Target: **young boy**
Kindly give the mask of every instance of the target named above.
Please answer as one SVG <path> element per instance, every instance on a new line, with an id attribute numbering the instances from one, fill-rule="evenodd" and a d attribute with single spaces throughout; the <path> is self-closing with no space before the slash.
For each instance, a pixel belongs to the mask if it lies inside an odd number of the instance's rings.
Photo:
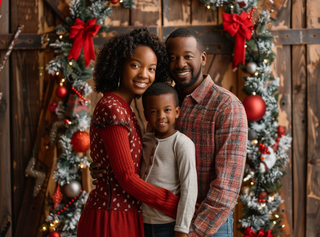
<path id="1" fill-rule="evenodd" d="M 165 83 L 154 83 L 143 95 L 144 114 L 147 121 L 154 132 L 145 134 L 142 139 L 143 143 L 143 155 L 140 176 L 147 182 L 155 186 L 164 188 L 171 191 L 176 195 L 180 196 L 176 220 L 173 219 L 159 211 L 152 208 L 142 203 L 142 212 L 145 230 L 145 237 L 153 237 L 162 236 L 171 237 L 186 236 L 189 231 L 189 227 L 194 213 L 197 196 L 197 176 L 195 162 L 195 146 L 191 139 L 174 129 L 175 121 L 179 116 L 180 111 L 178 95 L 175 89 L 171 86 Z"/>

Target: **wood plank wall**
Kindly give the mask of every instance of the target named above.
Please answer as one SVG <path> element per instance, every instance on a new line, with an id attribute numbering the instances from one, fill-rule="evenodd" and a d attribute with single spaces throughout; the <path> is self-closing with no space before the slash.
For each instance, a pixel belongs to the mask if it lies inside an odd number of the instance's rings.
<path id="1" fill-rule="evenodd" d="M 319 124 L 320 116 L 319 102 L 320 98 L 320 85 L 319 81 L 320 75 L 320 41 L 319 44 L 307 45 L 307 50 L 306 54 L 307 62 L 307 109 L 308 127 L 307 142 L 308 146 L 307 151 L 307 157 L 306 164 L 307 162 L 306 203 L 306 236 L 311 237 L 316 237 L 320 236 L 320 168 L 320 128 Z M 307 18 L 306 22 L 307 28 L 320 28 L 320 17 L 319 19 L 320 6 L 318 1 L 310 0 L 306 0 L 306 7 L 307 5 L 306 14 Z"/>
<path id="2" fill-rule="evenodd" d="M 291 90 L 292 84 L 291 77 L 291 45 L 275 45 L 274 50 L 277 55 L 277 57 L 272 66 L 273 70 L 273 75 L 280 78 L 279 95 L 279 114 L 278 119 L 279 125 L 284 126 L 286 130 L 286 133 L 292 135 L 292 112 L 291 103 L 292 105 Z M 285 224 L 288 225 L 289 223 L 292 228 L 292 203 L 293 199 L 292 186 L 292 149 L 290 149 L 289 152 L 288 164 L 285 169 L 286 175 L 282 179 L 283 188 L 283 192 L 285 200 L 286 213 L 282 213 L 288 215 L 288 220 L 290 222 Z M 277 17 L 277 21 L 272 24 L 272 30 L 277 30 L 290 29 L 291 17 L 291 0 L 286 0 L 280 13 Z M 284 236 L 292 236 L 290 229 L 285 228 L 284 232 Z"/>
<path id="3" fill-rule="evenodd" d="M 319 177 L 320 151 L 319 127 L 320 111 L 319 107 L 320 85 L 317 80 L 320 76 L 320 41 L 319 44 L 307 45 L 276 45 L 274 49 L 278 56 L 273 65 L 274 76 L 280 76 L 279 124 L 285 127 L 288 134 L 292 135 L 293 140 L 285 176 L 282 181 L 285 206 L 288 216 L 289 228 L 285 230 L 284 236 L 307 237 L 320 237 L 320 181 Z M 21 236 L 22 230 L 16 230 L 20 213 L 20 222 L 29 217 L 27 208 L 21 215 L 21 210 L 25 190 L 33 189 L 33 182 L 25 178 L 24 171 L 27 164 L 32 155 L 33 148 L 37 142 L 37 131 L 46 101 L 45 92 L 52 84 L 46 72 L 40 76 L 39 68 L 44 67 L 53 56 L 53 50 L 19 50 L 12 53 L 11 60 L 1 74 L 0 83 L 0 92 L 5 92 L 4 97 L 8 105 L 6 113 L 0 115 L 0 226 L 6 213 L 12 215 L 13 227 L 7 236 Z M 221 18 L 222 7 L 215 12 L 205 8 L 199 0 L 138 0 L 136 9 L 125 9 L 119 4 L 112 5 L 113 13 L 111 17 L 105 20 L 105 24 L 112 26 L 157 26 L 159 36 L 162 37 L 162 28 L 173 26 L 218 25 L 222 23 Z M 3 1 L 0 10 L 0 33 L 14 33 L 20 23 L 25 25 L 23 33 L 41 33 L 53 31 L 55 25 L 61 22 L 44 0 L 11 0 L 10 15 L 6 14 L 9 9 L 8 1 Z M 320 8 L 318 1 L 310 0 L 284 0 L 283 8 L 272 26 L 272 30 L 308 28 L 320 28 L 319 17 Z M 243 71 L 233 72 L 231 66 L 231 55 L 225 54 L 208 54 L 207 62 L 203 72 L 210 74 L 214 81 L 232 92 L 242 100 L 246 95 L 241 91 Z M 141 104 L 138 99 L 133 105 L 140 117 L 143 118 Z M 239 204 L 233 214 L 236 221 L 241 215 L 241 207 Z M 90 98 L 93 108 L 100 96 L 93 93 Z M 10 165 L 11 169 L 12 211 L 10 199 L 11 194 L 8 190 L 10 186 Z M 40 236 L 40 233 L 29 232 L 26 236 Z M 241 236 L 234 226 L 234 232 L 237 237 Z M 42 213 L 38 225 L 46 216 Z M 141 127 L 146 125 L 142 119 Z M 0 51 L 1 58 L 5 52 Z M 115 32 L 105 34 L 110 36 Z M 29 208 L 30 212 L 35 209 Z"/>
<path id="4" fill-rule="evenodd" d="M 11 158 L 10 143 L 10 120 L 10 107 L 11 109 L 10 100 L 10 73 L 9 69 L 10 65 L 10 60 L 8 60 L 4 68 L 0 73 L 0 93 L 3 92 L 2 97 L 0 100 L 0 104 L 3 104 L 0 106 L 0 231 L 8 216 L 12 223 L 12 206 L 11 183 L 11 175 L 10 162 Z M 9 1 L 3 1 L 0 10 L 0 33 L 2 34 L 9 33 L 9 15 L 7 14 L 9 11 Z M 2 60 L 5 55 L 6 51 L 2 50 L 0 52 L 1 65 L 2 64 Z M 12 236 L 12 228 L 9 228 L 8 233 L 7 231 L 8 236 Z M 4 108 L 4 104 L 6 104 L 6 110 L 3 112 L 1 108 Z"/>

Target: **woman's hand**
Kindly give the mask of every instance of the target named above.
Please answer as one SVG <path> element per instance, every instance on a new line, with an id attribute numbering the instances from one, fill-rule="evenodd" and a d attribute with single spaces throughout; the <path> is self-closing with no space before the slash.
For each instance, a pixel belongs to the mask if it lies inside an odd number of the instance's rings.
<path id="1" fill-rule="evenodd" d="M 106 170 L 105 169 L 101 169 L 101 164 L 97 162 L 93 162 L 90 164 L 89 171 L 90 169 L 90 174 L 93 180 L 92 182 L 95 186 L 98 182 L 97 178 L 98 179 L 103 177 L 103 174 L 106 174 Z"/>

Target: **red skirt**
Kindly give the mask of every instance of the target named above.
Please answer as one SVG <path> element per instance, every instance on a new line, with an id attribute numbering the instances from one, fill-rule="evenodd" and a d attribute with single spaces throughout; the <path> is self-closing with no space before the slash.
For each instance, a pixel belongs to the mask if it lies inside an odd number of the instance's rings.
<path id="1" fill-rule="evenodd" d="M 78 224 L 77 233 L 77 237 L 90 237 L 88 236 L 101 237 L 144 237 L 144 231 L 143 220 L 141 212 L 115 211 L 109 211 L 101 209 L 97 209 L 85 208 L 81 216 Z"/>

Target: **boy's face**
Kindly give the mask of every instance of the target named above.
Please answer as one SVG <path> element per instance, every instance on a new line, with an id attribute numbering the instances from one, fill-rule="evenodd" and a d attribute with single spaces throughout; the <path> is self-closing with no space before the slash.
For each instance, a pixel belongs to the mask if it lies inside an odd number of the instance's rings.
<path id="1" fill-rule="evenodd" d="M 174 134 L 176 130 L 175 130 L 174 126 L 175 120 L 179 117 L 180 111 L 180 107 L 176 107 L 174 98 L 173 94 L 164 94 L 162 95 L 147 96 L 145 103 L 144 114 L 146 119 L 149 123 L 151 127 L 155 130 L 155 134 L 157 138 L 162 139 L 170 136 Z"/>

